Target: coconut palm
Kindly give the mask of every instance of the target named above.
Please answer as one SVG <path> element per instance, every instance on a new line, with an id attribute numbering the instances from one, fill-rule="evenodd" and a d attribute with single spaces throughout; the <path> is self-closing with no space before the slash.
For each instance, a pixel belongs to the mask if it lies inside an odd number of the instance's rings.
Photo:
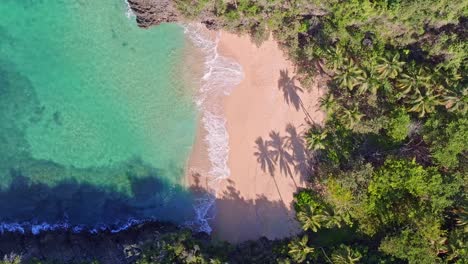
<path id="1" fill-rule="evenodd" d="M 437 106 L 442 104 L 442 102 L 439 97 L 441 97 L 439 95 L 435 95 L 431 90 L 427 90 L 424 96 L 419 90 L 407 101 L 411 106 L 411 107 L 408 111 L 414 112 L 418 113 L 420 118 L 424 117 L 426 114 L 435 112 L 436 105 Z"/>
<path id="2" fill-rule="evenodd" d="M 359 111 L 357 107 L 356 106 L 352 109 L 343 108 L 342 112 L 340 113 L 339 117 L 344 126 L 349 129 L 353 129 L 360 121 L 365 115 L 360 112 Z"/>
<path id="3" fill-rule="evenodd" d="M 442 80 L 445 86 L 448 87 L 455 87 L 459 85 L 460 80 L 464 79 L 463 78 L 462 75 L 461 75 L 457 73 L 444 71 L 440 69 L 435 69 L 434 72 L 435 79 Z"/>
<path id="4" fill-rule="evenodd" d="M 457 93 L 453 92 L 451 92 L 443 97 L 443 103 L 448 110 L 448 111 L 453 112 L 459 112 L 463 114 L 467 113 L 468 105 L 468 88 L 464 88 L 461 92 Z"/>
<path id="5" fill-rule="evenodd" d="M 360 69 L 351 62 L 350 62 L 347 67 L 337 71 L 334 77 L 334 79 L 338 85 L 342 88 L 346 88 L 350 91 L 351 91 L 359 84 L 359 80 L 358 78 L 363 74 L 363 70 Z"/>
<path id="6" fill-rule="evenodd" d="M 406 63 L 399 61 L 400 57 L 399 53 L 396 53 L 393 57 L 389 59 L 385 58 L 381 58 L 378 65 L 377 66 L 377 71 L 382 79 L 388 78 L 395 79 L 402 70 L 402 66 Z"/>
<path id="7" fill-rule="evenodd" d="M 318 207 L 310 205 L 297 213 L 297 218 L 302 225 L 303 230 L 308 231 L 306 230 L 311 230 L 316 233 L 321 227 L 328 228 L 340 227 L 343 221 L 342 217 L 338 215 L 330 214 L 327 210 L 323 209 L 319 209 Z"/>
<path id="8" fill-rule="evenodd" d="M 332 93 L 328 92 L 325 96 L 320 98 L 319 101 L 320 106 L 329 116 L 333 114 L 337 110 L 339 106 L 337 101 Z"/>
<path id="9" fill-rule="evenodd" d="M 369 91 L 372 95 L 376 95 L 379 87 L 379 81 L 374 77 L 372 73 L 367 73 L 366 71 L 362 71 L 360 76 L 358 76 L 356 80 L 357 82 L 356 87 L 357 85 L 357 94 L 360 95 L 365 93 Z"/>
<path id="10" fill-rule="evenodd" d="M 301 238 L 303 239 L 296 238 L 291 241 L 288 245 L 289 249 L 288 254 L 292 257 L 295 262 L 300 263 L 304 262 L 307 259 L 308 255 L 314 252 L 314 248 L 308 246 L 308 237 L 309 236 L 305 235 Z"/>
<path id="11" fill-rule="evenodd" d="M 430 82 L 431 78 L 428 75 L 426 69 L 420 66 L 417 70 L 413 67 L 408 73 L 402 73 L 396 83 L 396 87 L 400 90 L 401 95 L 398 97 L 404 97 L 411 93 L 415 93 L 419 89 L 424 86 L 426 89 L 430 89 Z"/>
<path id="12" fill-rule="evenodd" d="M 467 205 L 464 205 L 459 208 L 454 209 L 453 212 L 457 215 L 456 218 L 456 226 L 459 227 L 463 228 L 464 232 L 467 233 L 468 233 L 468 214 Z"/>
<path id="13" fill-rule="evenodd" d="M 317 208 L 311 205 L 297 213 L 297 218 L 302 225 L 303 230 L 307 231 L 308 230 L 312 230 L 313 232 L 317 232 L 322 226 L 327 215 L 323 215 L 319 213 Z"/>
<path id="14" fill-rule="evenodd" d="M 312 131 L 311 129 L 306 135 L 306 140 L 308 149 L 312 150 L 316 150 L 325 149 L 325 141 L 327 137 L 327 133 L 326 131 L 320 132 Z"/>
<path id="15" fill-rule="evenodd" d="M 339 68 L 348 63 L 348 59 L 345 55 L 345 51 L 342 47 L 338 45 L 337 47 L 330 49 L 327 50 L 328 56 L 329 57 L 327 65 L 328 67 L 333 69 L 334 72 L 336 72 L 338 68 Z"/>
<path id="16" fill-rule="evenodd" d="M 328 228 L 332 228 L 336 227 L 341 228 L 343 220 L 344 219 L 340 216 L 335 214 L 333 215 L 325 214 L 324 217 L 323 222 L 324 220 L 324 227 Z"/>
<path id="17" fill-rule="evenodd" d="M 344 245 L 340 245 L 338 249 L 334 250 L 331 256 L 331 261 L 332 259 L 333 264 L 350 264 L 359 263 L 359 261 L 362 257 L 362 255 L 359 251 L 355 250 L 354 251 L 351 247 Z"/>
<path id="18" fill-rule="evenodd" d="M 430 243 L 431 247 L 437 256 L 439 254 L 444 254 L 448 252 L 447 241 L 448 239 L 445 237 L 439 237 L 436 239 L 430 239 Z"/>

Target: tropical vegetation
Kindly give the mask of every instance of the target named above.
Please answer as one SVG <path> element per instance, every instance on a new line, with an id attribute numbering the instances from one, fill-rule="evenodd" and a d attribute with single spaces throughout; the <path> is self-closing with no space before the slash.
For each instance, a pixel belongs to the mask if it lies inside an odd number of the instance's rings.
<path id="1" fill-rule="evenodd" d="M 195 18 L 211 14 L 213 23 L 233 32 L 249 34 L 258 46 L 272 34 L 296 64 L 303 87 L 309 87 L 312 81 L 321 80 L 326 83 L 326 94 L 321 100 L 321 106 L 328 116 L 323 126 L 312 125 L 305 138 L 309 149 L 315 158 L 315 173 L 309 177 L 311 187 L 296 194 L 297 219 L 302 224 L 303 233 L 287 243 L 288 250 L 276 262 L 289 263 L 468 263 L 467 242 L 466 198 L 468 129 L 467 109 L 468 99 L 467 73 L 468 1 L 432 0 L 401 1 L 397 0 L 287 0 L 176 0 L 178 6 L 185 16 Z M 336 238 L 326 240 L 329 235 Z"/>

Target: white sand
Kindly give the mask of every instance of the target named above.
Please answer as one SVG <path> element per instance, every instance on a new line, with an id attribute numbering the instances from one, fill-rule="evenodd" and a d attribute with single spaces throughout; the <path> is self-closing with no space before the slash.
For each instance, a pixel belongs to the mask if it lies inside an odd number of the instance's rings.
<path id="1" fill-rule="evenodd" d="M 305 179 L 310 173 L 307 168 L 307 155 L 302 137 L 308 127 L 306 111 L 314 122 L 322 123 L 324 115 L 318 108 L 318 99 L 322 93 L 316 86 L 304 90 L 295 79 L 294 67 L 285 57 L 274 40 L 269 40 L 260 47 L 256 47 L 247 36 L 238 36 L 222 31 L 219 46 L 220 55 L 234 59 L 242 65 L 245 77 L 241 84 L 224 100 L 223 104 L 229 136 L 229 156 L 228 165 L 231 171 L 229 179 L 222 182 L 217 194 L 215 219 L 211 221 L 215 237 L 232 242 L 239 242 L 264 236 L 273 239 L 292 235 L 299 231 L 299 225 L 295 220 L 292 206 L 293 196 L 297 188 L 305 185 Z M 189 170 L 196 170 L 202 177 L 189 178 L 190 184 L 201 187 L 206 186 L 206 180 L 202 175 L 209 170 L 210 163 L 207 157 L 206 144 L 203 139 L 205 132 L 201 126 L 189 163 Z M 265 164 L 262 169 L 262 160 Z M 271 160 L 271 166 L 267 165 Z"/>

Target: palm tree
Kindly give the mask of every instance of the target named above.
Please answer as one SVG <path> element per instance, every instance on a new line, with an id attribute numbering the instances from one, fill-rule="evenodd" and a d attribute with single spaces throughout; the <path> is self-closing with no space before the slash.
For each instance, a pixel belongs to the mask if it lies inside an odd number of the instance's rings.
<path id="1" fill-rule="evenodd" d="M 316 151 L 316 150 L 325 149 L 325 141 L 327 137 L 327 133 L 328 132 L 324 131 L 320 133 L 315 131 L 310 130 L 306 135 L 306 140 L 308 149 Z"/>
<path id="2" fill-rule="evenodd" d="M 430 89 L 430 83 L 431 77 L 427 75 L 427 70 L 422 67 L 417 68 L 416 70 L 413 66 L 408 73 L 402 73 L 396 83 L 396 87 L 400 90 L 401 95 L 400 98 L 408 95 L 408 94 L 417 92 L 421 87 L 425 87 L 426 89 Z"/>
<path id="3" fill-rule="evenodd" d="M 464 232 L 467 233 L 468 233 L 468 214 L 467 205 L 462 205 L 462 206 L 453 210 L 453 212 L 457 215 L 456 220 L 456 226 L 459 227 L 463 228 Z"/>
<path id="4" fill-rule="evenodd" d="M 341 223 L 342 225 L 343 220 L 341 216 L 335 214 L 333 215 L 325 214 L 324 217 L 324 227 L 328 228 L 332 228 L 336 227 L 341 228 Z"/>
<path id="5" fill-rule="evenodd" d="M 292 257 L 295 262 L 300 263 L 304 262 L 307 258 L 309 254 L 313 253 L 315 249 L 311 247 L 308 246 L 308 237 L 309 236 L 305 235 L 301 238 L 303 239 L 296 238 L 291 241 L 288 245 L 289 249 L 288 254 Z"/>
<path id="6" fill-rule="evenodd" d="M 333 94 L 329 92 L 325 96 L 320 98 L 319 100 L 320 106 L 322 109 L 326 111 L 329 116 L 333 114 L 337 109 L 338 107 L 338 103 Z"/>
<path id="7" fill-rule="evenodd" d="M 372 95 L 376 95 L 379 87 L 379 81 L 374 77 L 372 73 L 368 74 L 366 71 L 362 71 L 361 75 L 357 77 L 357 84 L 356 84 L 358 88 L 357 93 L 359 95 L 363 94 L 369 91 Z"/>
<path id="8" fill-rule="evenodd" d="M 322 224 L 324 221 L 326 217 L 325 215 L 319 214 L 317 208 L 311 205 L 302 210 L 297 213 L 297 218 L 302 225 L 303 230 L 307 231 L 308 230 L 312 230 L 313 232 L 317 232 L 322 226 Z"/>
<path id="9" fill-rule="evenodd" d="M 432 113 L 434 112 L 437 105 L 441 105 L 442 101 L 439 99 L 439 95 L 434 95 L 431 90 L 427 90 L 425 95 L 424 95 L 418 90 L 415 95 L 412 96 L 408 102 L 412 106 L 408 111 L 419 113 L 419 117 L 422 118 L 428 113 Z"/>
<path id="10" fill-rule="evenodd" d="M 349 129 L 353 129 L 360 121 L 365 115 L 360 112 L 359 111 L 357 106 L 356 106 L 352 109 L 350 109 L 344 108 L 339 116 L 341 120 L 345 127 Z"/>
<path id="11" fill-rule="evenodd" d="M 451 92 L 443 97 L 443 103 L 448 111 L 453 112 L 459 112 L 463 114 L 466 114 L 468 107 L 468 88 L 464 88 L 462 91 L 457 94 L 456 92 Z"/>
<path id="12" fill-rule="evenodd" d="M 353 264 L 358 263 L 361 258 L 362 258 L 362 254 L 358 251 L 354 250 L 350 247 L 345 245 L 340 245 L 338 249 L 334 250 L 331 256 L 331 261 L 332 259 L 333 264 Z"/>
<path id="13" fill-rule="evenodd" d="M 359 77 L 363 74 L 363 70 L 360 69 L 351 62 L 350 62 L 348 66 L 341 70 L 337 71 L 334 77 L 334 79 L 341 88 L 346 88 L 350 91 L 352 91 L 359 83 Z"/>
<path id="14" fill-rule="evenodd" d="M 343 220 L 341 216 L 334 214 L 330 214 L 327 210 L 323 209 L 319 209 L 318 207 L 311 205 L 301 210 L 297 214 L 297 218 L 302 225 L 303 230 L 308 231 L 306 230 L 311 230 L 316 233 L 321 227 L 328 228 L 341 227 Z"/>
<path id="15" fill-rule="evenodd" d="M 381 62 L 377 65 L 377 72 L 380 74 L 380 78 L 383 79 L 389 78 L 394 79 L 402 70 L 402 66 L 406 63 L 399 61 L 400 57 L 399 53 L 396 53 L 391 59 L 383 58 L 382 57 L 379 61 Z"/>
<path id="16" fill-rule="evenodd" d="M 328 66 L 332 68 L 333 72 L 336 72 L 338 68 L 339 68 L 348 63 L 348 59 L 345 55 L 345 51 L 342 47 L 338 45 L 338 46 L 332 49 L 328 49 L 327 51 L 329 55 Z"/>

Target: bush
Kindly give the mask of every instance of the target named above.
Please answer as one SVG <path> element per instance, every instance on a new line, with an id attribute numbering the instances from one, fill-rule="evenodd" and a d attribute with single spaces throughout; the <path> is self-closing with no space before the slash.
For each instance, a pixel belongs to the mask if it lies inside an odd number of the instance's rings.
<path id="1" fill-rule="evenodd" d="M 409 133 L 409 130 L 411 122 L 410 116 L 408 114 L 402 107 L 391 112 L 390 117 L 385 126 L 386 133 L 389 137 L 398 142 L 400 142 L 406 139 Z"/>

